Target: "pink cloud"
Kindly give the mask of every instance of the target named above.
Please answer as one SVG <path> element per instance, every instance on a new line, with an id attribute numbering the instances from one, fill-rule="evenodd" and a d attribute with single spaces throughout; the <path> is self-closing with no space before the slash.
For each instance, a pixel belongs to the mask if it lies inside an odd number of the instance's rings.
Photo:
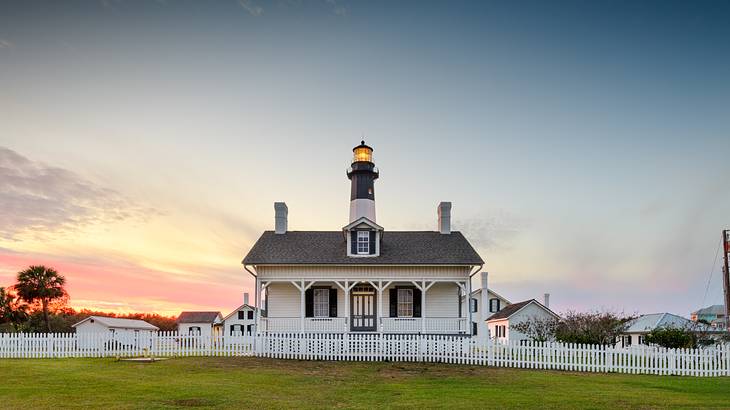
<path id="1" fill-rule="evenodd" d="M 71 306 L 113 311 L 138 311 L 176 314 L 182 310 L 220 310 L 225 313 L 241 305 L 244 291 L 250 292 L 253 296 L 253 279 L 244 269 L 218 272 L 201 272 L 200 276 L 193 280 L 181 278 L 176 280 L 176 273 L 150 269 L 125 262 L 117 262 L 86 260 L 82 261 L 72 260 L 60 256 L 37 254 L 20 254 L 12 251 L 0 249 L 0 286 L 8 286 L 14 283 L 16 272 L 32 264 L 41 264 L 54 267 L 66 277 Z"/>

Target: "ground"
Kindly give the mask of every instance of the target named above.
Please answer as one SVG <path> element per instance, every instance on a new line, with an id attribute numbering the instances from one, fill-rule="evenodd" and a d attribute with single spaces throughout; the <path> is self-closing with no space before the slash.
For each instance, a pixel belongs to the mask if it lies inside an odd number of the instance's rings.
<path id="1" fill-rule="evenodd" d="M 361 363 L 297 361 L 231 357 L 225 358 L 178 358 L 152 363 L 133 363 L 108 359 L 0 359 L 0 408 L 49 408 L 54 407 L 103 408 L 217 407 L 236 408 L 408 407 L 505 408 L 725 408 L 730 407 L 730 378 L 703 378 L 580 373 L 493 368 L 477 366 L 407 363 Z"/>

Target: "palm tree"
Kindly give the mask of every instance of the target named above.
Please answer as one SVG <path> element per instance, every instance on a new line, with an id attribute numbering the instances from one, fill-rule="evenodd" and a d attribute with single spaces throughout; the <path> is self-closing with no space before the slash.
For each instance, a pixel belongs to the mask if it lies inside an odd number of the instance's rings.
<path id="1" fill-rule="evenodd" d="M 66 292 L 64 288 L 65 281 L 65 277 L 61 275 L 54 269 L 40 265 L 31 267 L 18 273 L 15 289 L 19 297 L 31 304 L 39 302 L 42 308 L 44 320 L 48 331 L 51 331 L 48 313 L 48 308 L 50 303 L 55 300 L 66 296 Z"/>
<path id="2" fill-rule="evenodd" d="M 20 324 L 28 318 L 27 313 L 27 305 L 20 303 L 18 298 L 6 288 L 0 286 L 0 324 L 7 323 L 11 323 L 15 329 L 17 331 Z"/>

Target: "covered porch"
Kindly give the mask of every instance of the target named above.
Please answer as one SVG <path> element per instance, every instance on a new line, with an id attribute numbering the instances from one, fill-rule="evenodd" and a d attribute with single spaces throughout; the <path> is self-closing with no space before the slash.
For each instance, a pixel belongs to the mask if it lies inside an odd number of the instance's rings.
<path id="1" fill-rule="evenodd" d="M 258 279 L 259 300 L 265 300 L 263 307 L 265 314 L 259 317 L 257 329 L 261 332 L 344 333 L 357 332 L 404 334 L 452 334 L 465 335 L 470 334 L 470 311 L 463 295 L 469 295 L 469 280 L 449 278 L 437 279 L 430 278 L 417 280 L 409 279 L 341 279 L 337 280 L 329 279 L 316 280 L 310 279 Z"/>

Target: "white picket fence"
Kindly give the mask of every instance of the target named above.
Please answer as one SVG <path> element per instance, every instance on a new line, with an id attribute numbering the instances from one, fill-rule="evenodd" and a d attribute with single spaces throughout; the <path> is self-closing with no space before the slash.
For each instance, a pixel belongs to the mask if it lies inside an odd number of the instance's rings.
<path id="1" fill-rule="evenodd" d="M 615 348 L 606 346 L 529 342 L 506 344 L 482 341 L 476 338 L 444 335 L 392 334 L 314 334 L 288 333 L 252 335 L 211 336 L 179 335 L 173 332 L 159 332 L 151 336 L 120 341 L 105 333 L 87 335 L 67 334 L 0 334 L 0 358 L 122 357 L 152 356 L 157 357 L 184 356 L 253 356 L 286 359 L 313 360 L 433 362 L 535 369 L 549 369 L 573 371 L 696 376 L 730 376 L 730 344 L 700 349 L 671 349 L 648 347 Z"/>

